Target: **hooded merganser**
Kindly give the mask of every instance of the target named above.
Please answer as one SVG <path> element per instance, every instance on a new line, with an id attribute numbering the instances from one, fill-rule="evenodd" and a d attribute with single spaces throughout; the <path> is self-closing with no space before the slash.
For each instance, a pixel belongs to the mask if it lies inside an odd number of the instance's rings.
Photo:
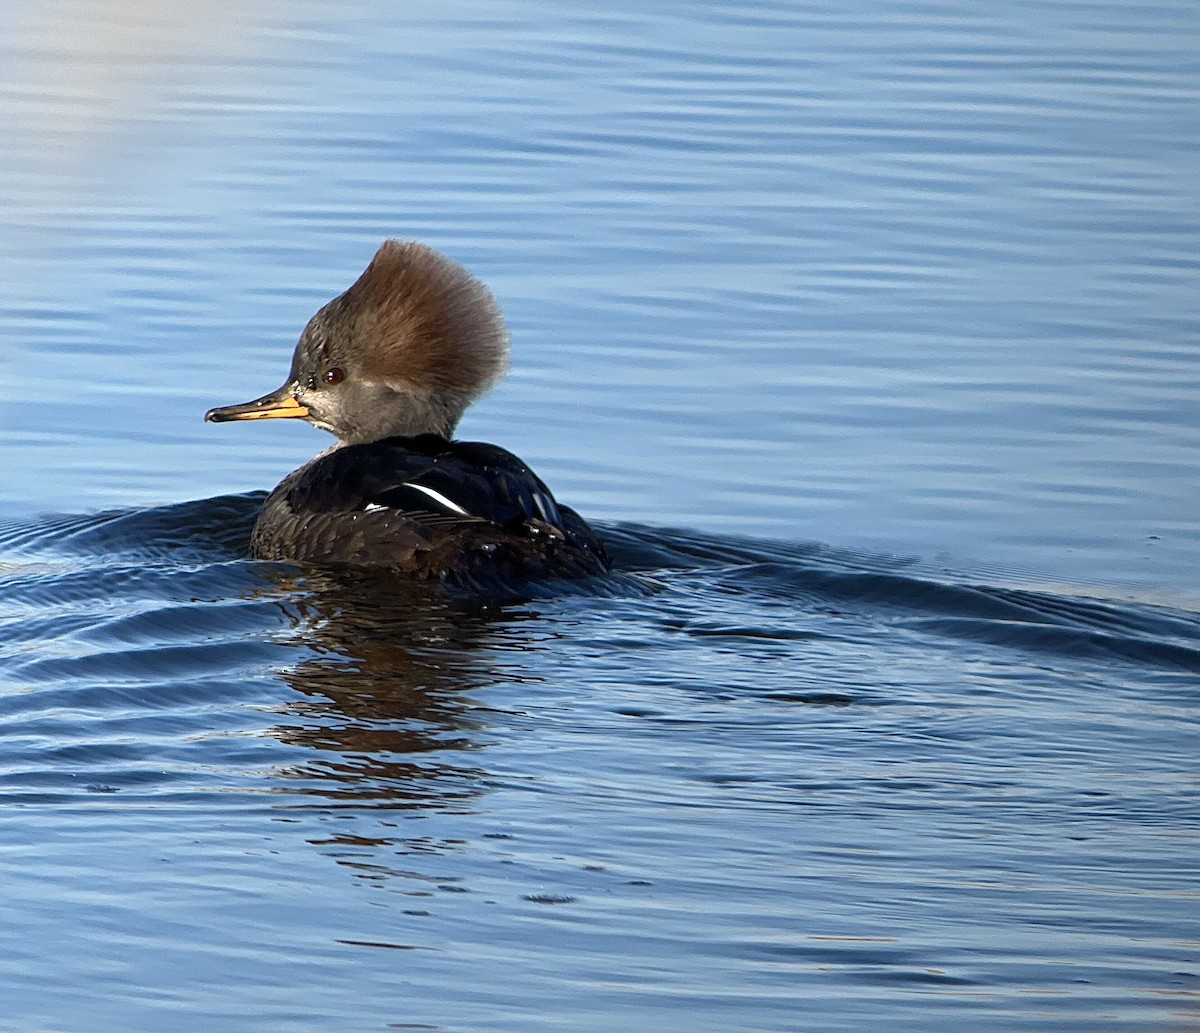
<path id="1" fill-rule="evenodd" d="M 387 240 L 356 282 L 315 314 L 301 334 L 285 385 L 252 402 L 211 409 L 204 418 L 211 422 L 298 417 L 339 437 L 338 443 L 286 477 L 269 495 L 253 530 L 251 548 L 254 557 L 388 568 L 420 580 L 536 579 L 596 574 L 609 570 L 608 556 L 592 529 L 572 509 L 558 505 L 546 485 L 516 456 L 494 445 L 450 439 L 466 407 L 501 377 L 507 365 L 509 334 L 491 291 L 453 260 L 417 242 Z"/>

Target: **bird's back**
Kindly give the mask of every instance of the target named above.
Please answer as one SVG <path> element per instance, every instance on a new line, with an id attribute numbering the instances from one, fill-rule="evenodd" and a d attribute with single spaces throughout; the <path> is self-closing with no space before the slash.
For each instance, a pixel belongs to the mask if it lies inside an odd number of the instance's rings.
<path id="1" fill-rule="evenodd" d="M 602 544 L 584 520 L 567 507 L 559 506 L 544 483 L 517 457 L 497 446 L 472 442 L 454 442 L 429 434 L 333 448 L 289 475 L 269 496 L 253 532 L 252 551 L 258 558 L 393 569 L 415 579 L 470 582 L 494 579 L 529 581 L 604 573 L 610 565 Z"/>

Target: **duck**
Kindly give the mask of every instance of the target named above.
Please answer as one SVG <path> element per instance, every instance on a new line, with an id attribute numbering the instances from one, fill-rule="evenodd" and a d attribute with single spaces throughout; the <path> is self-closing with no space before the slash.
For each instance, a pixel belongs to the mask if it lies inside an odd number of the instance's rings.
<path id="1" fill-rule="evenodd" d="M 464 411 L 503 376 L 509 365 L 511 335 L 492 291 L 453 259 L 416 240 L 385 240 L 357 281 L 314 314 L 299 337 L 284 385 L 252 401 L 209 409 L 204 420 L 215 423 L 270 419 L 299 419 L 336 436 L 337 443 L 285 477 L 266 497 L 251 534 L 250 551 L 254 558 L 326 566 L 382 569 L 417 581 L 477 584 L 497 579 L 527 583 L 604 574 L 612 565 L 601 539 L 579 514 L 557 501 L 547 486 L 519 457 L 496 445 L 453 438 Z"/>

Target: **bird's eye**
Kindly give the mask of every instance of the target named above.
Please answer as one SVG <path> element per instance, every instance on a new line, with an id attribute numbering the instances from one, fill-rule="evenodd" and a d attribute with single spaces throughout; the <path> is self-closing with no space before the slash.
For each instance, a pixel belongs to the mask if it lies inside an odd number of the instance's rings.
<path id="1" fill-rule="evenodd" d="M 341 383 L 345 378 L 345 372 L 339 367 L 332 367 L 323 374 L 322 379 L 325 384 L 331 386 L 335 386 Z"/>

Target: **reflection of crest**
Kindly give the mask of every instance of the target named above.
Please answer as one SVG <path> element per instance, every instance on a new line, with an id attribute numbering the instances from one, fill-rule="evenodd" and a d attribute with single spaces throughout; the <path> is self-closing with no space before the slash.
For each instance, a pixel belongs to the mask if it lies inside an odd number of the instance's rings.
<path id="1" fill-rule="evenodd" d="M 286 610 L 300 640 L 312 655 L 279 674 L 299 697 L 285 704 L 274 733 L 281 741 L 322 751 L 311 759 L 279 771 L 285 778 L 299 781 L 296 792 L 383 807 L 437 807 L 478 794 L 484 787 L 484 771 L 465 762 L 464 753 L 484 747 L 486 723 L 469 693 L 500 680 L 512 683 L 512 666 L 501 667 L 488 648 L 501 642 L 498 630 L 521 615 L 454 599 L 429 587 L 388 576 L 355 571 L 288 574 Z"/>

